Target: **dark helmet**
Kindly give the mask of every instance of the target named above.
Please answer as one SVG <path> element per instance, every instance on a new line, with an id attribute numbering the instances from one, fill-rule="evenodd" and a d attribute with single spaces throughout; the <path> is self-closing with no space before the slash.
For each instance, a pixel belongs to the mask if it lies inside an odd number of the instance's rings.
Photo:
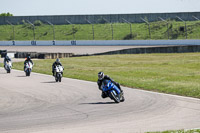
<path id="1" fill-rule="evenodd" d="M 103 72 L 99 72 L 98 75 L 98 79 L 101 80 L 104 78 L 104 73 Z"/>
<path id="2" fill-rule="evenodd" d="M 60 59 L 58 57 L 56 60 L 56 63 L 60 63 Z"/>
<path id="3" fill-rule="evenodd" d="M 32 58 L 29 56 L 28 55 L 27 60 L 30 60 Z"/>

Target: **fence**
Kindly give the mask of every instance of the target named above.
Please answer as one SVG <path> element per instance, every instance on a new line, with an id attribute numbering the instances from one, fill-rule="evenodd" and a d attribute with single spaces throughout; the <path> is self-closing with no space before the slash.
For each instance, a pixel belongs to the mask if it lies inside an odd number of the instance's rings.
<path id="1" fill-rule="evenodd" d="M 22 24 L 22 20 L 27 20 L 31 22 L 33 22 L 37 20 L 41 20 L 42 22 L 46 22 L 46 20 L 50 21 L 53 24 L 58 25 L 62 25 L 67 23 L 66 20 L 70 21 L 73 24 L 87 24 L 88 22 L 89 21 L 94 24 L 100 23 L 105 20 L 101 19 L 103 18 L 105 19 L 110 23 L 120 23 L 124 22 L 123 18 L 132 23 L 141 23 L 144 21 L 140 18 L 147 18 L 149 22 L 159 21 L 159 17 L 160 17 L 164 19 L 170 19 L 168 18 L 175 19 L 176 19 L 176 16 L 178 16 L 184 20 L 187 21 L 191 21 L 195 19 L 191 16 L 197 16 L 195 17 L 200 18 L 200 12 L 183 12 L 181 13 L 155 13 L 135 14 L 115 14 L 95 15 L 64 15 L 44 16 L 20 16 L 4 17 L 0 17 L 0 25 L 4 25 L 7 24 L 7 21 L 11 22 L 13 24 Z M 87 19 L 88 21 L 85 20 Z"/>
<path id="2" fill-rule="evenodd" d="M 73 24 L 70 20 L 65 19 L 66 25 L 56 25 L 50 21 L 46 20 L 46 21 L 37 20 L 33 22 L 27 20 L 23 20 L 23 24 L 16 25 L 12 24 L 8 19 L 7 21 L 7 25 L 0 25 L 0 41 L 31 40 L 34 44 L 34 41 L 39 40 L 54 40 L 52 41 L 59 40 L 152 40 L 181 39 L 200 39 L 200 22 L 199 18 L 195 16 L 189 16 L 193 18 L 193 21 L 184 21 L 181 17 L 177 16 L 174 20 L 170 19 L 167 20 L 161 17 L 156 18 L 160 21 L 151 22 L 146 18 L 140 18 L 144 23 L 133 23 L 126 19 L 122 17 L 121 23 L 110 23 L 106 18 L 102 18 L 101 23 L 95 24 L 86 19 L 87 24 Z"/>
<path id="3" fill-rule="evenodd" d="M 15 40 L 146 40 L 150 39 L 154 40 L 173 39 L 200 39 L 200 21 L 195 21 L 189 22 L 187 21 L 186 23 L 178 21 L 171 21 L 167 23 L 160 21 L 154 22 L 147 24 L 143 23 L 137 24 L 130 23 L 132 24 L 127 23 L 95 24 L 73 25 L 55 25 L 53 26 L 49 25 L 37 26 L 33 26 L 27 27 L 23 25 L 8 25 L 0 26 L 0 40 L 14 41 Z"/>

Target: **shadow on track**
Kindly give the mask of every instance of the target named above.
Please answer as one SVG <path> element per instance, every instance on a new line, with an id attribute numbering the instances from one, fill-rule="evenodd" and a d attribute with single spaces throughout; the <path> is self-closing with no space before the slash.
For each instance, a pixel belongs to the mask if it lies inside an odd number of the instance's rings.
<path id="1" fill-rule="evenodd" d="M 18 77 L 28 77 L 24 75 L 19 75 L 21 76 L 15 76 Z"/>
<path id="2" fill-rule="evenodd" d="M 43 83 L 56 83 L 56 81 L 48 81 L 46 82 L 40 82 Z"/>
<path id="3" fill-rule="evenodd" d="M 0 72 L 0 74 L 9 74 L 5 72 L 4 72 Z"/>
<path id="4" fill-rule="evenodd" d="M 117 104 L 114 102 L 97 102 L 93 103 L 79 103 L 82 104 L 95 104 L 93 105 L 100 104 Z"/>

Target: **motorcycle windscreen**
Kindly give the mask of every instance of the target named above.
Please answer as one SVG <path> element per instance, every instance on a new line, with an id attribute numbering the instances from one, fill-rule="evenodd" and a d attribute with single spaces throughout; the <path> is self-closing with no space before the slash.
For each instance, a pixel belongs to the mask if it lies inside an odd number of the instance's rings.
<path id="1" fill-rule="evenodd" d="M 102 83 L 102 90 L 105 91 L 109 91 L 111 89 L 109 85 L 110 80 L 103 80 Z"/>

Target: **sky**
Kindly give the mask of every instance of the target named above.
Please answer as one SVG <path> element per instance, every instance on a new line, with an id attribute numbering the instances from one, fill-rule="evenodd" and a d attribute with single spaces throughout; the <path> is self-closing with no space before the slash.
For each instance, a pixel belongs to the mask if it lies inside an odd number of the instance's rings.
<path id="1" fill-rule="evenodd" d="M 200 0 L 0 0 L 0 13 L 5 13 L 9 12 L 15 16 L 25 16 L 48 15 L 75 15 L 106 14 L 127 14 L 150 13 L 156 13 L 179 12 L 200 12 Z"/>

